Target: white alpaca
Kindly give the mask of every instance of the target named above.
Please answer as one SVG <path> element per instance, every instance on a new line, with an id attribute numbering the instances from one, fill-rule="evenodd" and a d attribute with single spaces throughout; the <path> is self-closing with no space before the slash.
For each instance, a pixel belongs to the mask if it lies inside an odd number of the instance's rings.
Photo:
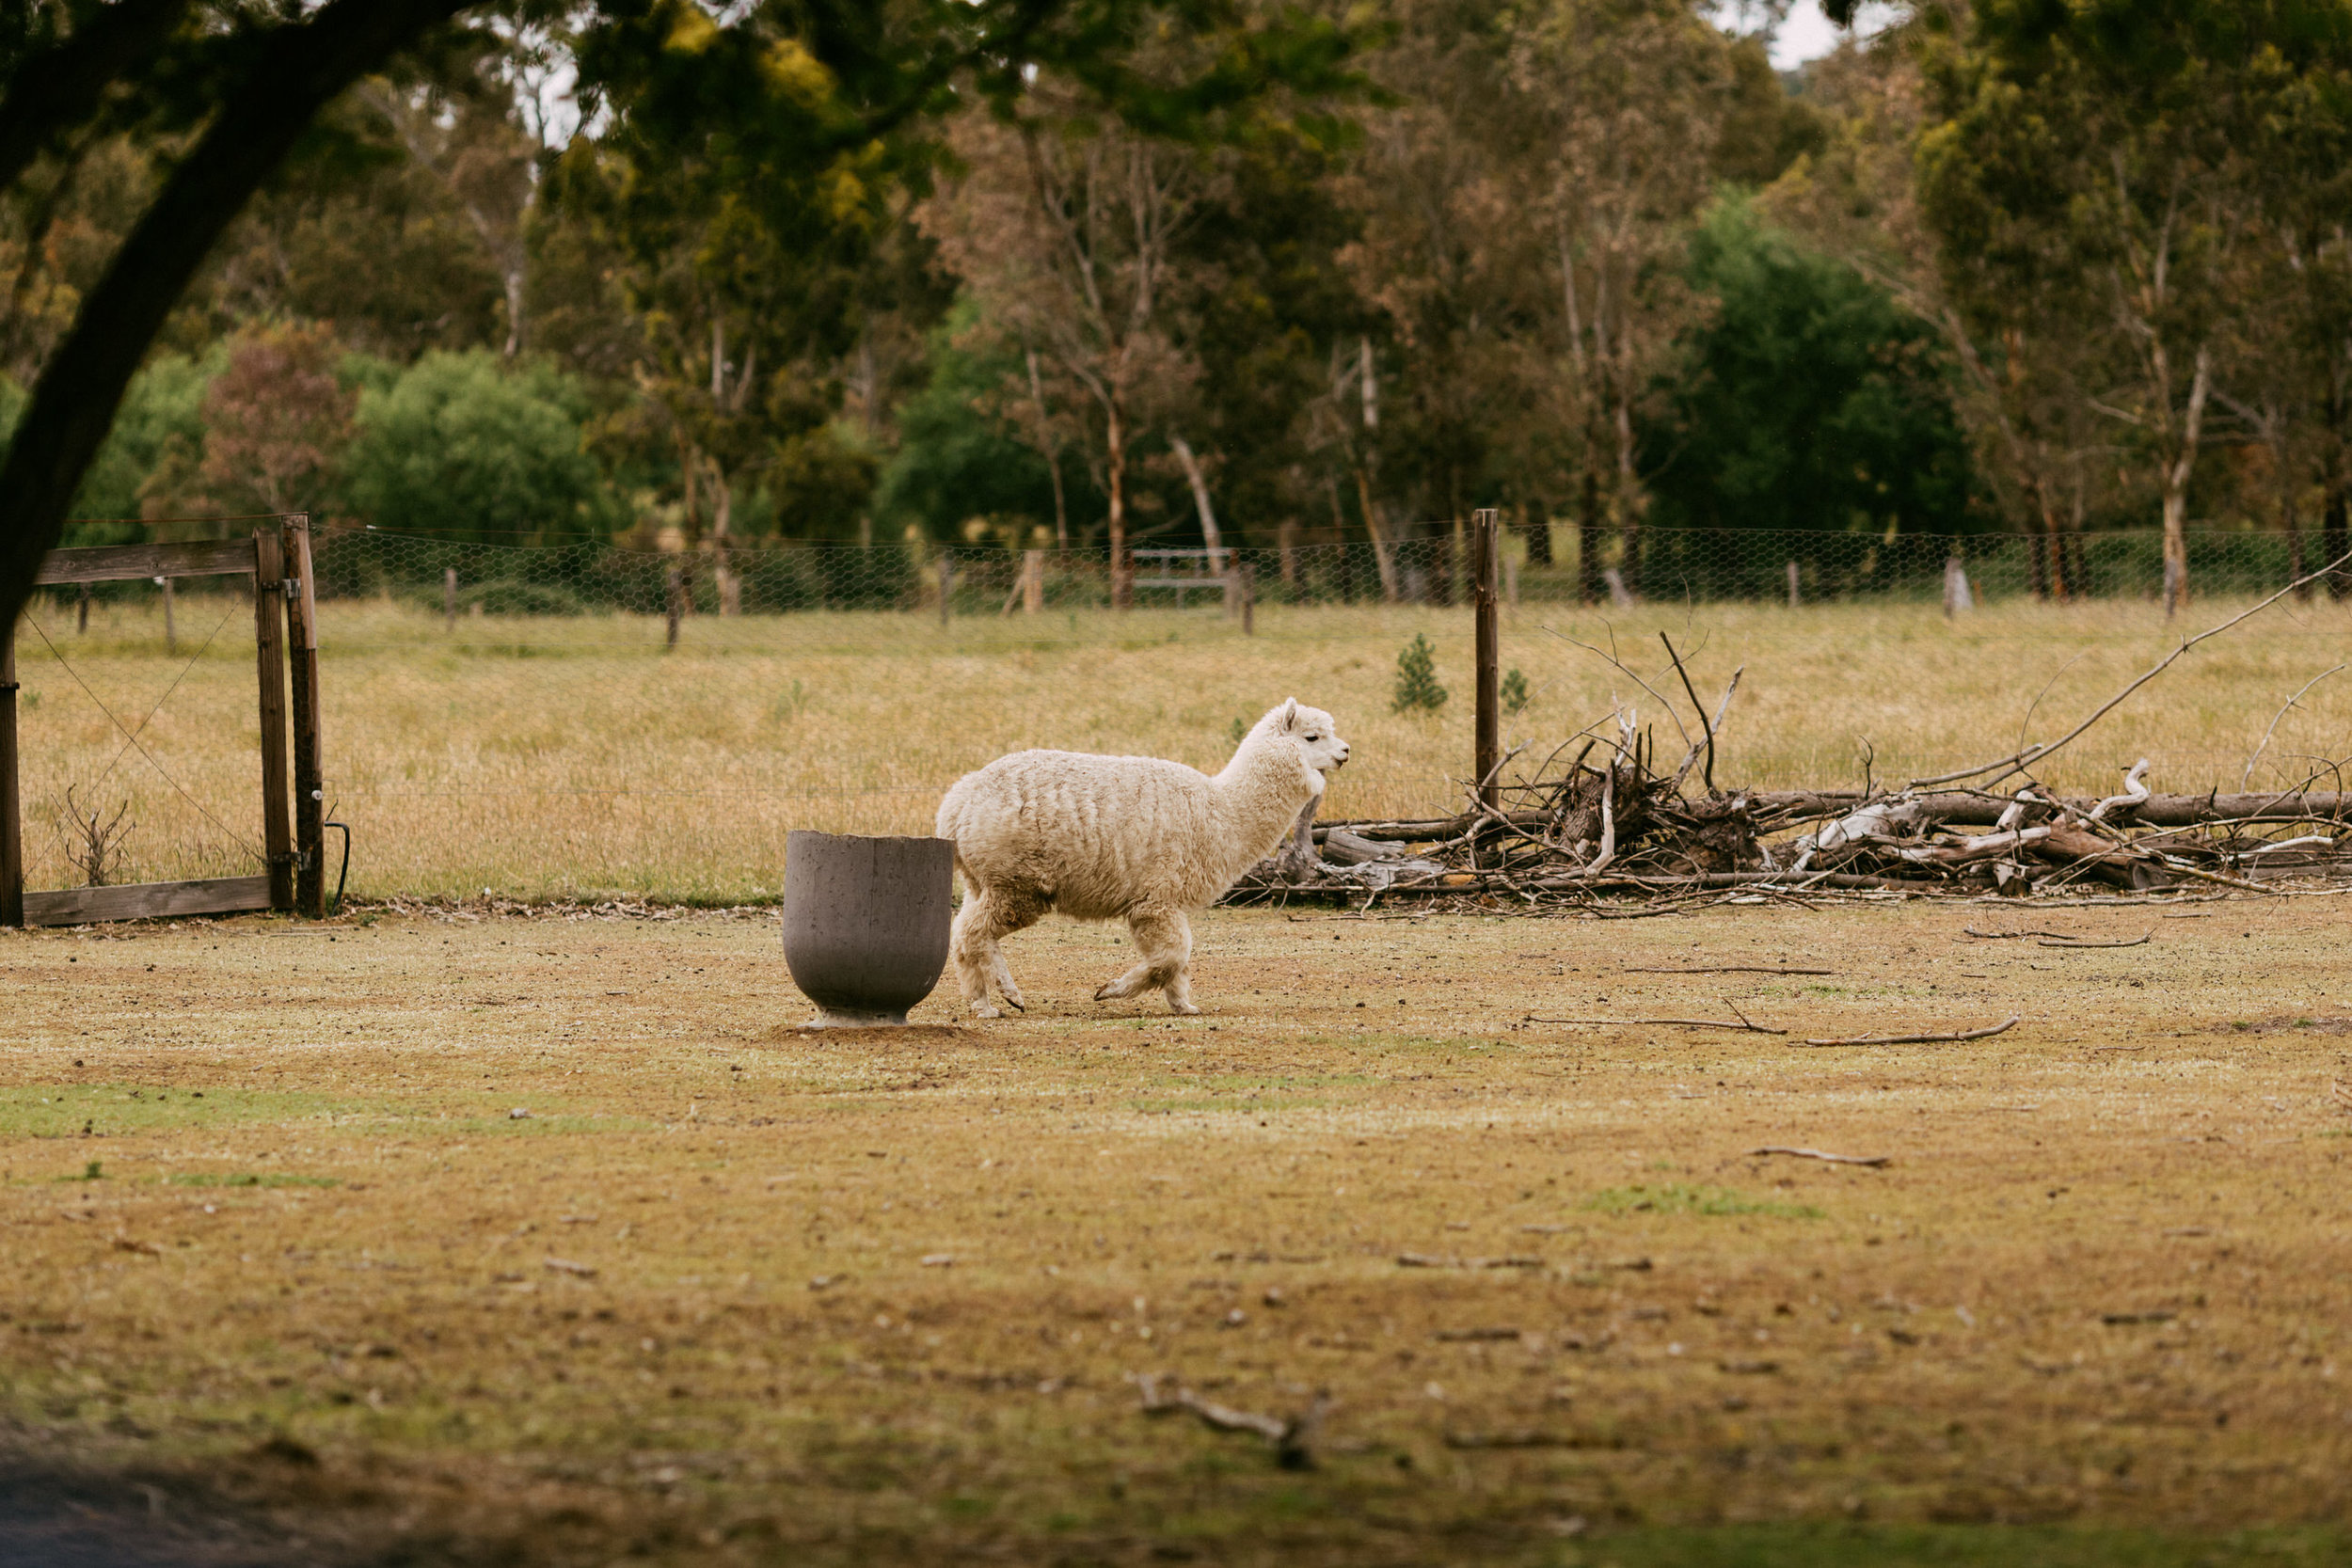
<path id="1" fill-rule="evenodd" d="M 991 979 L 1007 1005 L 1025 1008 L 998 943 L 1053 911 L 1082 920 L 1125 919 L 1142 960 L 1097 991 L 1097 1000 L 1130 997 L 1157 986 L 1176 1014 L 1199 1013 L 1189 997 L 1190 911 L 1205 909 L 1281 842 L 1307 804 L 1323 795 L 1326 772 L 1345 763 L 1350 752 L 1326 711 L 1299 706 L 1294 698 L 1264 715 L 1215 778 L 1175 762 L 1036 750 L 1008 755 L 959 780 L 942 799 L 935 832 L 953 840 L 967 895 L 952 929 L 951 954 L 964 999 L 978 1017 L 1001 1016 L 987 1000 Z"/>

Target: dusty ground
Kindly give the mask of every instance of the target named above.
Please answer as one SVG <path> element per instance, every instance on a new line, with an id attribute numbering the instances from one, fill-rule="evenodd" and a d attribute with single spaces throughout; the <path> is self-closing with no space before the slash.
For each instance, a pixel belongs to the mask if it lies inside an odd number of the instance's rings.
<path id="1" fill-rule="evenodd" d="M 1032 1015 L 975 1028 L 935 1000 L 904 1037 L 805 1036 L 768 918 L 256 920 L 96 933 L 0 934 L 0 1525 L 47 1497 L 129 1532 L 183 1529 L 184 1551 L 496 1561 L 1088 1562 L 2338 1562 L 2352 1543 L 2351 1003 L 2344 899 L 2314 897 L 2087 911 L 1941 905 L 1723 910 L 1660 920 L 1354 920 L 1219 911 L 1200 923 L 1198 1020 L 1086 999 L 1123 958 L 1107 929 L 1049 925 L 1011 946 Z M 1284 1469 L 1263 1439 L 1139 1408 L 1142 1373 L 1239 1410 L 1290 1418 L 1329 1392 L 1309 1468 Z M 2015 1030 L 1969 1044 L 1807 1048 L 1804 1037 L 1988 1023 L 2015 1011 Z M 1730 1017 L 1730 1003 L 1784 1035 L 1527 1022 L 1541 1018 Z M 1964 937 L 1966 926 L 2154 939 L 2088 952 Z M 1628 974 L 1629 968 L 1731 964 L 1830 969 L 1829 975 Z M 1767 1144 L 1889 1158 L 1881 1169 L 1750 1153 Z"/>

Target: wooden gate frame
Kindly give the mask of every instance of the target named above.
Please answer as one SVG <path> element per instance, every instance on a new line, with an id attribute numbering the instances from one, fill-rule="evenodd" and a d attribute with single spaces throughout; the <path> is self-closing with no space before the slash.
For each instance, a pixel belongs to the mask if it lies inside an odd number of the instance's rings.
<path id="1" fill-rule="evenodd" d="M 309 515 L 295 513 L 240 540 L 58 549 L 47 554 L 35 581 L 40 585 L 247 574 L 253 578 L 261 744 L 260 770 L 267 871 L 262 875 L 32 893 L 24 890 L 14 627 L 0 637 L 0 927 L 63 926 L 119 920 L 276 910 L 324 918 L 323 777 L 320 757 L 317 620 Z M 288 726 L 292 720 L 294 809 L 290 815 Z"/>

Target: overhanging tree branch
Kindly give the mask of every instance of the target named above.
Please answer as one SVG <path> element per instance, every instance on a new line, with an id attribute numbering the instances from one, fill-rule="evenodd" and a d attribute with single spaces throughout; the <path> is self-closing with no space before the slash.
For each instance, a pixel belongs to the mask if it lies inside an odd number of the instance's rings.
<path id="1" fill-rule="evenodd" d="M 20 62 L 0 103 L 0 187 L 13 184 L 36 158 L 56 143 L 60 134 L 87 120 L 97 110 L 107 87 L 151 62 L 162 53 L 165 40 L 188 8 L 189 0 L 119 0 L 90 17 L 62 43 Z"/>
<path id="2" fill-rule="evenodd" d="M 12 627 L 31 593 L 41 559 L 57 544 L 71 501 L 112 424 L 126 387 L 191 278 L 252 195 L 277 169 L 322 107 L 426 29 L 464 9 L 470 0 L 334 0 L 303 24 L 280 27 L 254 55 L 251 69 L 226 92 L 220 114 L 169 177 L 82 306 L 72 331 L 40 374 L 0 472 L 0 628 Z"/>

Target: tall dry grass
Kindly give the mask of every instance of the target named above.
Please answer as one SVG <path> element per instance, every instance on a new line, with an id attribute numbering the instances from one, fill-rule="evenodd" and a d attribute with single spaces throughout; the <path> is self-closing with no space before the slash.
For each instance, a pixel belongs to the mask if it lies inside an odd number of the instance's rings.
<path id="1" fill-rule="evenodd" d="M 673 653 L 656 618 L 465 618 L 452 633 L 437 616 L 387 602 L 323 605 L 326 803 L 353 828 L 355 893 L 575 895 L 618 889 L 704 900 L 760 897 L 779 888 L 786 832 L 925 832 L 943 785 L 1000 752 L 1029 746 L 1158 754 L 1214 770 L 1245 723 L 1288 694 L 1334 710 L 1357 751 L 1326 808 L 1340 816 L 1441 815 L 1458 803 L 1470 752 L 1470 624 L 1467 610 L 1373 607 L 1261 610 L 1253 638 L 1213 608 L 963 619 L 855 612 L 691 620 Z M 1525 673 L 1534 697 L 1506 726 L 1536 754 L 1625 702 L 1672 755 L 1680 742 L 1659 697 L 1569 638 L 1615 651 L 1655 689 L 1677 693 L 1657 633 L 1671 634 L 1711 704 L 1735 665 L 1747 668 L 1716 763 L 1719 784 L 1763 787 L 1858 784 L 1942 770 L 2056 735 L 2192 632 L 2249 603 L 2206 600 L 2170 626 L 2153 604 L 2005 602 L 1950 621 L 1930 606 L 1658 606 L 1618 612 L 1533 606 L 1506 614 L 1502 658 Z M 101 606 L 86 636 L 55 606 L 20 634 L 29 884 L 78 882 L 65 851 L 64 790 L 107 809 L 127 800 L 135 823 L 121 880 L 247 872 L 260 838 L 251 610 L 239 594 L 185 592 L 179 600 L 180 654 L 167 657 L 152 608 Z M 2274 713 L 2296 688 L 2352 655 L 2352 606 L 2292 601 L 2195 652 L 2042 771 L 2059 790 L 2099 791 L 2143 753 L 2161 790 L 2233 787 Z M 2352 672 L 2323 682 L 2280 721 L 2255 782 L 2289 783 L 2352 751 Z M 1415 632 L 1428 635 L 1453 700 L 1436 716 L 1390 711 L 1397 654 Z"/>

